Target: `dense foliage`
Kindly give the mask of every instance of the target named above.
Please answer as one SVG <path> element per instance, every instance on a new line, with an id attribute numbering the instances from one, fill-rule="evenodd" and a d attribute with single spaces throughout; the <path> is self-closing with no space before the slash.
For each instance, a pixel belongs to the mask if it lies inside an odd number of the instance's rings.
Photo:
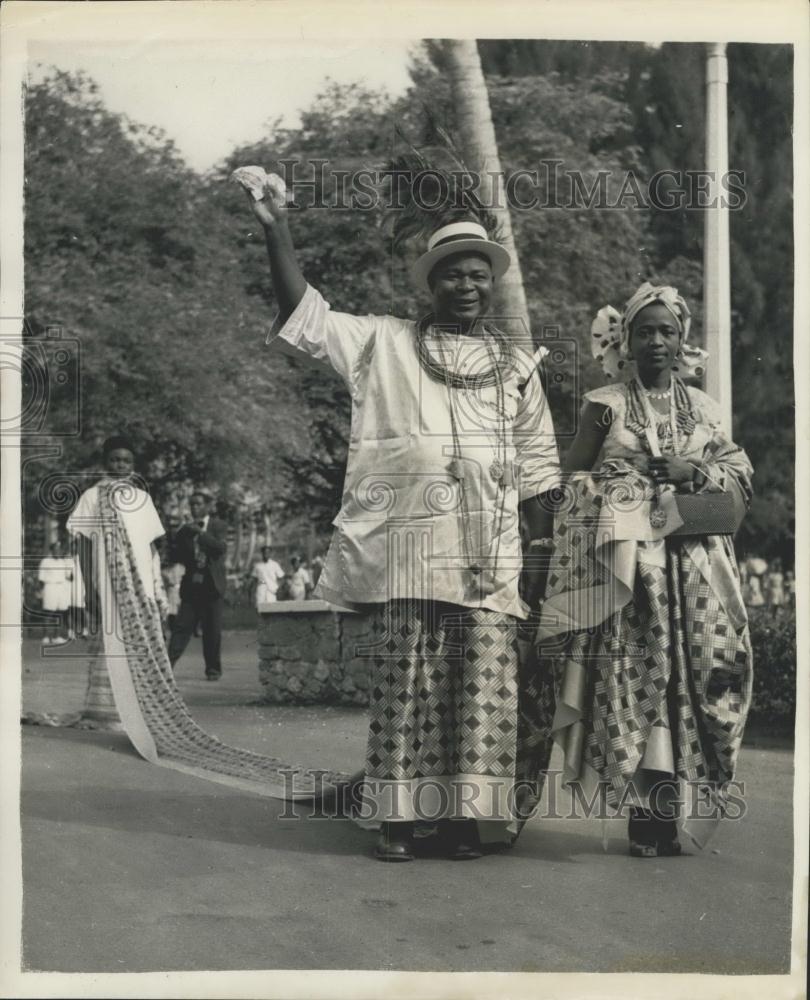
<path id="1" fill-rule="evenodd" d="M 749 609 L 751 634 L 754 662 L 754 679 L 751 718 L 752 722 L 770 728 L 785 730 L 792 730 L 795 720 L 796 704 L 796 616 L 793 610 L 780 612 L 779 617 L 773 618 L 769 609 Z"/>
<path id="2" fill-rule="evenodd" d="M 729 44 L 729 167 L 743 172 L 746 201 L 741 210 L 731 212 L 731 281 L 735 439 L 747 449 L 756 470 L 754 503 L 737 540 L 741 548 L 792 560 L 794 535 L 793 238 L 792 48 L 788 46 Z M 657 49 L 642 44 L 527 41 L 490 41 L 478 43 L 487 73 L 510 78 L 541 74 L 579 88 L 588 80 L 617 97 L 625 108 L 647 178 L 658 171 L 700 171 L 704 166 L 705 127 L 704 52 L 702 45 L 668 43 Z M 648 213 L 651 267 L 690 294 L 699 338 L 704 215 L 700 209 L 653 210 Z"/>
<path id="3" fill-rule="evenodd" d="M 238 149 L 206 177 L 191 172 L 164 135 L 107 111 L 90 79 L 56 71 L 26 94 L 26 313 L 32 338 L 56 324 L 81 343 L 82 433 L 60 441 L 63 453 L 34 463 L 38 478 L 47 466 L 79 470 L 96 460 L 99 441 L 122 426 L 135 437 L 146 472 L 161 494 L 191 479 L 241 493 L 249 488 L 282 517 L 307 519 L 325 532 L 339 504 L 348 428 L 348 398 L 336 377 L 267 352 L 263 345 L 274 307 L 263 247 L 243 194 L 225 180 L 234 165 L 296 160 L 331 208 L 312 207 L 312 193 L 299 195 L 291 224 L 306 275 L 338 310 L 416 315 L 426 305 L 411 294 L 404 261 L 392 258 L 380 208 L 336 210 L 335 172 L 382 167 L 396 148 L 395 124 L 416 138 L 423 130 L 426 106 L 440 123 L 453 129 L 453 104 L 428 49 L 412 66 L 412 91 L 399 101 L 355 86 L 328 85 L 294 129 L 270 122 L 262 142 Z M 702 167 L 702 52 L 698 47 L 492 41 L 480 44 L 503 167 L 509 173 L 555 159 L 590 185 L 605 170 L 615 186 L 631 172 L 642 183 L 655 169 Z M 741 542 L 749 549 L 792 559 L 792 431 L 790 67 L 783 50 L 770 46 L 731 46 L 731 164 L 747 171 L 749 203 L 732 217 L 736 436 L 755 461 L 758 498 Z M 642 278 L 661 277 L 678 284 L 690 297 L 700 338 L 701 213 L 659 212 L 631 207 L 608 209 L 553 207 L 512 213 L 535 336 L 546 335 L 562 347 L 552 398 L 563 448 L 571 438 L 579 396 L 601 378 L 587 349 L 589 319 L 606 301 L 618 305 Z M 54 387 L 47 430 L 58 434 L 75 397 L 75 386 Z M 323 191 L 315 160 L 327 160 Z M 536 194 L 549 196 L 542 178 Z"/>
<path id="4" fill-rule="evenodd" d="M 93 82 L 82 76 L 57 73 L 27 90 L 26 101 L 26 317 L 29 336 L 39 341 L 56 326 L 79 353 L 79 381 L 59 386 L 50 371 L 51 396 L 45 429 L 57 435 L 69 425 L 79 392 L 81 401 L 80 433 L 56 439 L 62 450 L 28 464 L 26 485 L 31 496 L 49 468 L 76 475 L 99 462 L 98 446 L 109 433 L 124 428 L 136 443 L 140 465 L 159 497 L 165 499 L 178 483 L 213 481 L 225 491 L 272 494 L 279 480 L 273 444 L 282 437 L 292 445 L 298 440 L 294 380 L 284 378 L 287 369 L 261 351 L 269 317 L 255 308 L 246 289 L 236 245 L 223 238 L 223 215 L 204 180 L 186 167 L 164 135 L 106 111 Z"/>

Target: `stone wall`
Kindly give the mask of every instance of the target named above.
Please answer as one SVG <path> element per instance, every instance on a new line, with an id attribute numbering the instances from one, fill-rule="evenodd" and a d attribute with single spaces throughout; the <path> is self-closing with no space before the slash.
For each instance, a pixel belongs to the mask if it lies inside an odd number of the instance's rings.
<path id="1" fill-rule="evenodd" d="M 371 621 L 369 616 L 336 609 L 322 601 L 280 602 L 261 608 L 258 628 L 259 676 L 262 687 L 262 700 L 276 704 L 309 704 L 316 703 L 364 706 L 368 704 L 369 675 L 370 661 L 362 652 L 362 646 L 370 642 Z"/>

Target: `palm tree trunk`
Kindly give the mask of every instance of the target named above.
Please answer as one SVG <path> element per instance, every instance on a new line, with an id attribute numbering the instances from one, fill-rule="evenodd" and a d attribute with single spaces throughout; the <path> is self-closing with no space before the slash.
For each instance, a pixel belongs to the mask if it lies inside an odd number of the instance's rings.
<path id="1" fill-rule="evenodd" d="M 506 201 L 503 177 L 487 89 L 475 40 L 451 40 L 441 42 L 441 51 L 449 79 L 454 101 L 459 141 L 466 161 L 472 170 L 481 171 L 480 195 L 491 207 L 500 225 L 500 241 L 512 256 L 512 265 L 498 283 L 496 304 L 505 321 L 502 326 L 517 337 L 522 323 L 526 331 L 530 330 L 527 304 L 520 265 L 515 246 L 510 212 Z"/>

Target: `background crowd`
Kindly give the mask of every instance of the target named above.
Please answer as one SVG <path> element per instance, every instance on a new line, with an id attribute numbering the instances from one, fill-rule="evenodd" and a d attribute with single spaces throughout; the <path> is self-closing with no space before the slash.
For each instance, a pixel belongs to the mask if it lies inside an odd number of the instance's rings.
<path id="1" fill-rule="evenodd" d="M 85 589 L 74 539 L 60 534 L 36 567 L 29 570 L 24 581 L 29 624 L 35 623 L 43 645 L 63 645 L 73 640 L 88 638 L 88 624 L 85 620 Z M 263 605 L 279 601 L 303 601 L 311 598 L 323 564 L 323 556 L 319 553 L 309 559 L 288 547 L 262 544 L 250 566 L 240 571 L 228 566 L 226 601 L 228 608 L 236 610 L 259 609 Z M 163 581 L 170 616 L 169 626 L 179 610 L 181 585 L 186 568 L 178 561 L 175 542 L 177 532 L 188 519 L 175 509 L 165 513 L 162 518 L 167 534 L 159 543 Z M 239 623 L 250 621 L 245 615 L 239 615 Z M 229 548 L 233 553 L 234 540 L 231 536 Z"/>
<path id="2" fill-rule="evenodd" d="M 739 570 L 744 601 L 749 608 L 767 608 L 775 618 L 785 610 L 795 610 L 796 592 L 795 573 L 793 569 L 783 570 L 782 560 L 777 558 L 770 562 L 758 556 L 749 556 L 739 559 Z"/>

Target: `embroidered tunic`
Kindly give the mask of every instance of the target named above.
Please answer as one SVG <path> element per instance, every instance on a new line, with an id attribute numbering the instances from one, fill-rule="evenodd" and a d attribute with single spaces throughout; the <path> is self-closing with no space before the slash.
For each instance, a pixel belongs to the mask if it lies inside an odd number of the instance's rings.
<path id="1" fill-rule="evenodd" d="M 396 599 L 427 599 L 525 616 L 527 611 L 517 592 L 522 559 L 519 532 L 518 501 L 559 485 L 559 462 L 551 417 L 537 372 L 527 352 L 516 350 L 518 362 L 503 380 L 503 413 L 499 413 L 498 388 L 454 389 L 431 379 L 421 367 L 416 348 L 416 323 L 389 316 L 354 316 L 332 311 L 320 294 L 310 286 L 286 324 L 274 324 L 267 343 L 277 338 L 313 358 L 329 364 L 341 377 L 352 397 L 352 417 L 345 487 L 334 536 L 315 594 L 345 606 Z M 428 340 L 432 353 L 455 372 L 474 374 L 491 368 L 492 346 L 485 337 L 440 335 Z M 471 563 L 494 570 L 492 593 L 483 593 L 471 585 Z"/>

